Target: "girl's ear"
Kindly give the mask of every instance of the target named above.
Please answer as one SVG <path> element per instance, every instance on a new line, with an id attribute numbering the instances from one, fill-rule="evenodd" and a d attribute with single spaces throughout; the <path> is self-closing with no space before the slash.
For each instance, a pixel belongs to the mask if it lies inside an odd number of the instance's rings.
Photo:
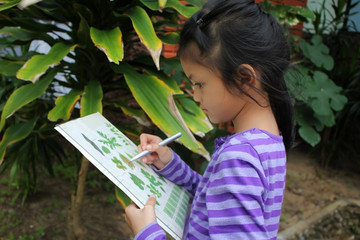
<path id="1" fill-rule="evenodd" d="M 258 75 L 259 75 L 258 73 L 251 65 L 247 64 L 243 64 L 239 66 L 237 70 L 237 78 L 241 79 L 242 83 L 243 83 L 246 85 L 254 87 L 259 87 Z"/>

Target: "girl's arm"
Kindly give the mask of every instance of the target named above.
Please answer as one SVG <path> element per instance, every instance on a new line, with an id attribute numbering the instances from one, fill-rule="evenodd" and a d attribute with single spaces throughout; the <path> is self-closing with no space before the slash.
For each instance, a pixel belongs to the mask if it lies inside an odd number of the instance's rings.
<path id="1" fill-rule="evenodd" d="M 173 156 L 171 160 L 162 170 L 153 169 L 157 172 L 169 180 L 178 185 L 183 187 L 194 197 L 197 187 L 201 180 L 201 175 L 199 174 L 188 166 L 174 151 L 172 154 Z"/>

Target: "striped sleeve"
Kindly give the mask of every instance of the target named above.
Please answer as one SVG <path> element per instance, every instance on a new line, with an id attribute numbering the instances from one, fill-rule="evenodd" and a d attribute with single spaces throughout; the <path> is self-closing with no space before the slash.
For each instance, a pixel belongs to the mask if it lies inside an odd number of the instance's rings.
<path id="1" fill-rule="evenodd" d="M 158 224 L 159 223 L 154 222 L 148 225 L 143 229 L 135 236 L 134 240 L 165 240 L 166 238 L 166 234 Z"/>
<path id="2" fill-rule="evenodd" d="M 246 145 L 236 146 L 232 152 L 232 147 L 224 149 L 219 156 L 210 178 L 206 196 L 206 203 L 208 212 L 209 232 L 211 239 L 268 239 L 267 233 L 264 222 L 264 201 L 262 197 L 267 186 L 267 181 L 257 164 L 260 164 L 256 151 L 250 146 Z"/>
<path id="3" fill-rule="evenodd" d="M 155 170 L 169 180 L 176 184 L 185 188 L 188 192 L 194 196 L 198 185 L 201 179 L 201 175 L 200 175 L 195 171 L 190 168 L 174 151 L 172 160 L 162 169 L 160 170 Z"/>

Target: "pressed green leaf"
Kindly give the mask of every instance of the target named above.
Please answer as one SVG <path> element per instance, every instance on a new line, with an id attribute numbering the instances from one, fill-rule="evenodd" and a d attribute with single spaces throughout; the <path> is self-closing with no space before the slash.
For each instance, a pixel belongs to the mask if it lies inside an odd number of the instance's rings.
<path id="1" fill-rule="evenodd" d="M 137 6 L 128 14 L 127 14 L 130 18 L 132 22 L 134 28 L 141 41 L 146 47 L 150 53 L 157 68 L 160 69 L 160 56 L 162 49 L 162 42 L 157 36 L 151 21 L 149 17 L 144 9 L 138 6 Z"/>
<path id="2" fill-rule="evenodd" d="M 117 66 L 113 65 L 112 66 L 115 72 L 123 73 L 126 81 L 135 99 L 150 118 L 154 124 L 158 126 L 162 131 L 168 135 L 172 135 L 178 132 L 182 132 L 182 137 L 178 140 L 181 142 L 187 147 L 193 151 L 209 159 L 209 154 L 202 145 L 202 144 L 197 141 L 190 131 L 180 114 L 177 108 L 172 95 L 171 90 L 164 82 L 153 76 L 149 75 L 139 74 L 128 64 L 123 63 Z"/>
<path id="3" fill-rule="evenodd" d="M 124 209 L 132 203 L 132 201 L 122 190 L 117 187 L 115 187 L 115 194 L 117 199 L 120 203 L 121 205 Z"/>
<path id="4" fill-rule="evenodd" d="M 117 27 L 111 30 L 100 30 L 93 27 L 90 28 L 90 33 L 92 41 L 94 42 L 95 46 L 105 53 L 108 58 L 110 62 L 115 62 L 117 65 L 123 58 L 123 47 L 122 34 L 120 28 Z"/>
<path id="5" fill-rule="evenodd" d="M 17 78 L 25 80 L 29 80 L 35 83 L 43 73 L 44 74 L 48 68 L 52 65 L 57 64 L 77 45 L 67 45 L 63 43 L 59 42 L 54 45 L 46 55 L 36 55 L 29 59 L 17 73 Z"/>
<path id="6" fill-rule="evenodd" d="M 6 75 L 15 76 L 18 70 L 23 66 L 25 62 L 23 61 L 14 61 L 4 60 L 0 60 L 0 74 Z"/>
<path id="7" fill-rule="evenodd" d="M 2 11 L 13 7 L 17 5 L 21 0 L 8 0 L 10 1 L 5 1 L 5 3 L 1 4 L 0 7 L 0 11 Z"/>
<path id="8" fill-rule="evenodd" d="M 51 121 L 56 121 L 60 119 L 69 120 L 70 118 L 71 113 L 75 105 L 78 101 L 80 97 L 82 92 L 74 89 L 67 94 L 63 96 L 59 96 L 55 101 L 56 105 L 53 109 L 49 111 L 48 115 L 48 119 Z"/>
<path id="9" fill-rule="evenodd" d="M 177 11 L 182 15 L 186 17 L 186 18 L 190 18 L 195 12 L 199 10 L 199 7 L 191 6 L 186 6 L 183 4 L 178 0 L 168 0 L 166 4 L 166 7 L 171 7 L 175 9 Z"/>
<path id="10" fill-rule="evenodd" d="M 0 132 L 4 126 L 6 118 L 10 116 L 19 109 L 37 98 L 43 95 L 43 94 L 51 82 L 54 78 L 57 72 L 56 69 L 51 69 L 45 76 L 35 83 L 30 83 L 23 86 L 15 90 L 10 96 L 5 105 L 1 115 L 0 126 Z"/>
<path id="11" fill-rule="evenodd" d="M 6 149 L 8 146 L 25 138 L 30 134 L 34 127 L 37 119 L 37 117 L 34 118 L 26 122 L 18 123 L 9 127 L 5 132 L 2 139 L 0 143 L 0 166 L 5 156 Z"/>
<path id="12" fill-rule="evenodd" d="M 83 96 L 80 103 L 81 107 L 80 112 L 81 117 L 97 112 L 102 113 L 102 103 L 103 93 L 101 84 L 97 81 L 95 80 L 91 80 L 87 86 L 86 84 L 84 91 Z"/>

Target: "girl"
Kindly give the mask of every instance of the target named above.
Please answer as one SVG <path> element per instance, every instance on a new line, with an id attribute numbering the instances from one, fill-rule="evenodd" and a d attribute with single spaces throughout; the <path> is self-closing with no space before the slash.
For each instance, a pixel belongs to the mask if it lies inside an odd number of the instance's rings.
<path id="1" fill-rule="evenodd" d="M 233 135 L 215 140 L 215 150 L 203 176 L 199 175 L 183 162 L 178 155 L 168 148 L 159 146 L 160 138 L 152 135 L 142 134 L 140 140 L 139 151 L 149 150 L 153 153 L 143 158 L 143 162 L 154 165 L 158 172 L 175 183 L 186 188 L 193 196 L 192 206 L 185 228 L 183 239 L 276 239 L 283 199 L 286 167 L 286 150 L 291 147 L 293 136 L 293 110 L 291 100 L 286 87 L 283 74 L 289 63 L 289 49 L 281 26 L 273 17 L 263 12 L 253 0 L 210 0 L 187 21 L 181 33 L 179 45 L 179 55 L 183 69 L 194 88 L 194 98 L 213 123 L 233 122 L 235 131 Z M 126 209 L 126 219 L 137 239 L 165 239 L 165 234 L 156 222 L 154 207 L 156 200 L 152 195 L 143 209 L 139 209 L 133 204 Z"/>

